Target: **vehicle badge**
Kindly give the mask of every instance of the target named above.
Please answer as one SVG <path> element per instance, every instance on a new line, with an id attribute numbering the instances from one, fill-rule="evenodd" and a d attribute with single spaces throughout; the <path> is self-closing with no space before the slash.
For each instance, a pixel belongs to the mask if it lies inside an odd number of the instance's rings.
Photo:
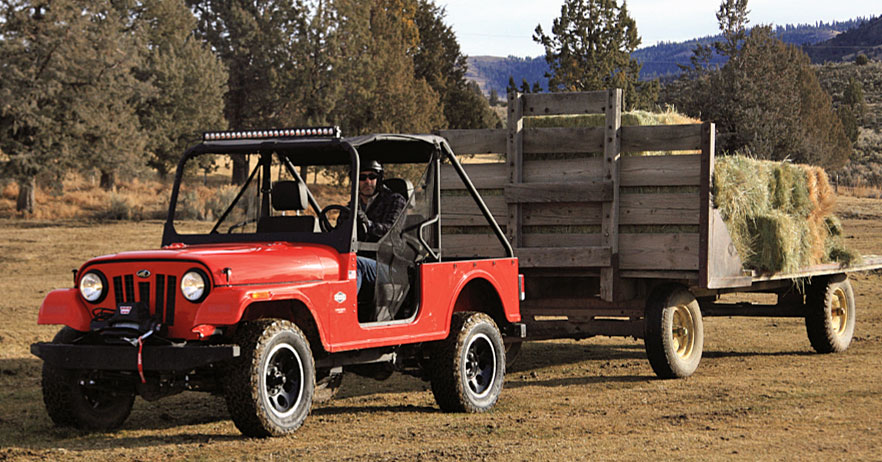
<path id="1" fill-rule="evenodd" d="M 343 303 L 347 300 L 347 296 L 344 292 L 340 291 L 334 295 L 334 300 L 339 304 Z"/>
<path id="2" fill-rule="evenodd" d="M 143 269 L 141 270 L 140 270 L 136 273 L 138 277 L 143 278 L 148 278 L 151 274 L 151 272 L 149 270 Z"/>
<path id="3" fill-rule="evenodd" d="M 127 315 L 131 314 L 132 306 L 128 305 L 124 305 L 119 307 L 119 311 L 121 315 Z"/>

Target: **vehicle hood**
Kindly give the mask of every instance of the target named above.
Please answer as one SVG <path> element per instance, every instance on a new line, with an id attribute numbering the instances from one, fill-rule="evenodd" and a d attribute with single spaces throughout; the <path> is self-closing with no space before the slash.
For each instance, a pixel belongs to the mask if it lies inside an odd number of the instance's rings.
<path id="1" fill-rule="evenodd" d="M 84 265 L 81 271 L 86 270 L 91 266 L 102 267 L 117 264 L 140 264 L 146 268 L 167 265 L 179 266 L 185 262 L 208 271 L 215 285 L 246 285 L 320 281 L 338 279 L 340 274 L 340 260 L 336 251 L 326 246 L 306 244 L 294 244 L 286 242 L 258 242 L 235 244 L 175 245 L 158 250 L 124 252 L 95 258 Z M 225 272 L 228 267 L 229 279 Z"/>

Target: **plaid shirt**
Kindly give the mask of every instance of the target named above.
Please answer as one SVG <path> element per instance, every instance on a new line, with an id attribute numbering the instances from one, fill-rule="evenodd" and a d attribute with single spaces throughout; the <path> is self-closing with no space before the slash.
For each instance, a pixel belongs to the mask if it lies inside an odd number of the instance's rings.
<path id="1" fill-rule="evenodd" d="M 364 211 L 367 217 L 367 233 L 363 240 L 369 242 L 377 242 L 387 233 L 406 205 L 406 199 L 401 195 L 392 191 L 384 186 L 380 186 L 378 193 L 365 209 L 363 204 L 359 201 L 359 208 Z"/>

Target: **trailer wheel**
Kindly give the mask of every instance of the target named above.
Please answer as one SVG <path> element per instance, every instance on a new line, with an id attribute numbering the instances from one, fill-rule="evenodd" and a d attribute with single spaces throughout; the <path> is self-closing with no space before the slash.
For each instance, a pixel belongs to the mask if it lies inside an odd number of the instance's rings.
<path id="1" fill-rule="evenodd" d="M 812 285 L 808 294 L 805 321 L 808 337 L 813 348 L 819 353 L 843 352 L 849 347 L 855 329 L 856 311 L 853 289 L 848 279 L 843 275 L 838 277 L 829 278 Z"/>
<path id="2" fill-rule="evenodd" d="M 695 297 L 683 286 L 665 286 L 655 291 L 648 301 L 645 314 L 644 344 L 649 361 L 656 375 L 661 378 L 684 378 L 690 376 L 697 368 L 701 359 L 703 347 L 703 324 L 699 305 Z"/>
<path id="3" fill-rule="evenodd" d="M 103 387 L 100 380 L 91 376 L 89 371 L 57 368 L 44 361 L 42 372 L 42 388 L 44 404 L 51 419 L 57 426 L 70 426 L 92 431 L 109 431 L 119 428 L 130 414 L 135 396 L 133 389 L 125 389 L 108 385 Z M 64 326 L 53 339 L 53 343 L 70 344 L 84 333 Z"/>
<path id="4" fill-rule="evenodd" d="M 299 328 L 291 322 L 282 320 L 260 320 L 244 323 L 238 328 L 234 340 L 241 348 L 241 356 L 232 361 L 224 385 L 224 394 L 231 417 L 235 425 L 244 435 L 260 437 L 285 435 L 296 431 L 305 420 L 311 408 L 315 386 L 315 366 L 309 343 Z"/>
<path id="5" fill-rule="evenodd" d="M 472 413 L 488 411 L 496 403 L 503 387 L 505 368 L 505 349 L 501 335 L 494 321 L 487 314 L 471 312 L 460 312 L 453 315 L 449 337 L 433 345 L 431 353 L 430 377 L 433 394 L 440 408 L 445 411 L 467 412 Z"/>

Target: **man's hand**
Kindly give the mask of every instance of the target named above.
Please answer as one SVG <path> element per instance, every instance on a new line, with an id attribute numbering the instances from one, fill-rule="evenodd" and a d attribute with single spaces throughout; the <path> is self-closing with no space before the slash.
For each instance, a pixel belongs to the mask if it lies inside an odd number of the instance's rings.
<path id="1" fill-rule="evenodd" d="M 358 208 L 357 217 L 357 240 L 366 240 L 368 230 L 371 222 L 364 211 Z"/>

